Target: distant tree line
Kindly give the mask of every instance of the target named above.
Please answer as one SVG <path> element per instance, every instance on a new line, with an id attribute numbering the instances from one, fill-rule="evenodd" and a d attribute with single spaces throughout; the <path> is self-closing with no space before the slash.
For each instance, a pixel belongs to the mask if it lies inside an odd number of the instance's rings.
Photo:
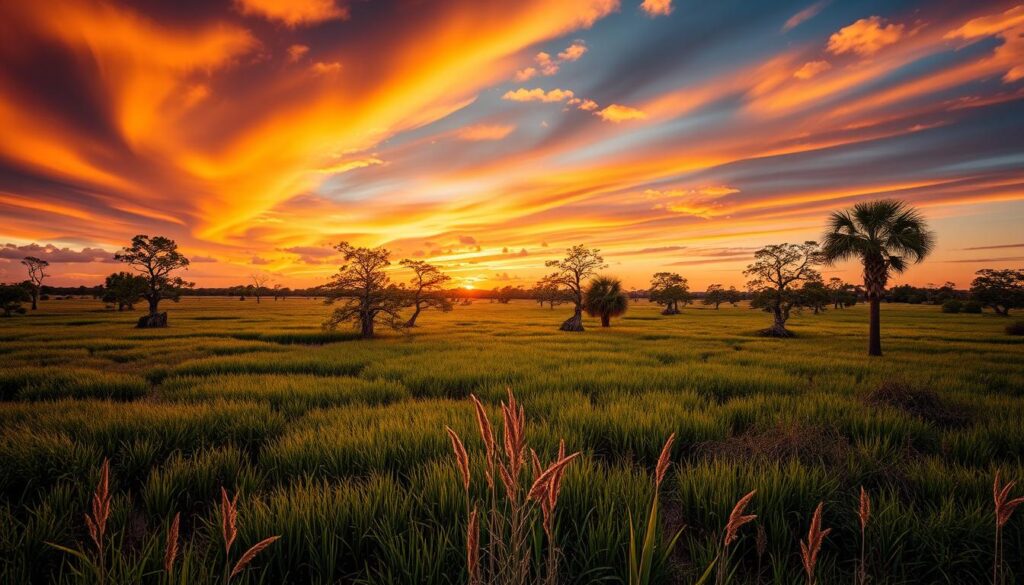
<path id="1" fill-rule="evenodd" d="M 138 327 L 165 327 L 168 314 L 158 311 L 161 300 L 177 301 L 184 295 L 253 297 L 258 304 L 262 298 L 321 297 L 336 307 L 323 326 L 331 330 L 344 322 L 355 326 L 365 338 L 374 336 L 377 324 L 396 329 L 414 328 L 424 310 L 451 311 L 456 304 L 470 304 L 475 298 L 505 304 L 515 299 L 529 299 L 552 309 L 560 305 L 572 305 L 572 314 L 559 327 L 565 331 L 583 331 L 583 313 L 599 318 L 603 328 L 627 311 L 631 303 L 644 299 L 663 307 L 662 315 L 675 315 L 696 300 L 715 309 L 749 299 L 750 307 L 770 313 L 773 322 L 761 334 L 778 337 L 793 336 L 785 326 L 793 312 L 843 309 L 864 300 L 869 304 L 869 355 L 881 355 L 880 302 L 930 303 L 942 305 L 943 312 L 979 312 L 986 306 L 1001 316 L 1024 306 L 1024 269 L 979 269 L 968 291 L 958 290 L 953 282 L 923 288 L 904 285 L 887 288 L 891 277 L 924 260 L 935 247 L 934 236 L 917 210 L 896 199 L 864 202 L 830 215 L 821 246 L 816 242 L 772 244 L 759 249 L 743 274 L 749 278 L 745 291 L 712 283 L 705 291 L 690 291 L 688 279 L 675 272 L 656 272 L 646 290 L 625 290 L 620 279 L 599 273 L 608 267 L 599 251 L 579 244 L 568 249 L 564 258 L 544 263 L 552 271 L 529 289 L 510 285 L 487 291 L 450 288 L 451 277 L 426 261 L 405 259 L 399 264 L 412 273 L 409 282 L 392 282 L 388 249 L 359 247 L 343 242 L 334 247 L 345 261 L 328 284 L 305 289 L 292 289 L 272 282 L 270 274 L 251 274 L 247 283 L 225 288 L 199 288 L 176 274 L 191 264 L 172 239 L 139 235 L 113 257 L 131 270 L 110 274 L 102 287 L 55 287 L 44 284 L 49 262 L 29 255 L 22 260 L 29 278 L 21 283 L 0 285 L 0 310 L 5 317 L 27 312 L 21 303 L 30 303 L 33 311 L 50 295 L 92 295 L 123 312 L 145 300 L 149 314 L 139 318 Z M 824 282 L 818 267 L 855 259 L 863 266 L 863 287 L 834 277 Z"/>

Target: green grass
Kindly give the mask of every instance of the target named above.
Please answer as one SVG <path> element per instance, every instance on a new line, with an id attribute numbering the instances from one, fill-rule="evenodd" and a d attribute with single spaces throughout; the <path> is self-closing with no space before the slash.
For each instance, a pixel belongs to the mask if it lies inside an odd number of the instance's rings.
<path id="1" fill-rule="evenodd" d="M 269 535 L 282 536 L 237 583 L 464 583 L 465 508 L 444 425 L 464 437 L 479 478 L 482 452 L 468 395 L 473 392 L 494 410 L 510 386 L 526 408 L 528 442 L 549 460 L 561 439 L 585 455 L 566 472 L 557 524 L 566 583 L 614 582 L 627 576 L 628 516 L 644 517 L 653 493 L 649 474 L 667 435 L 677 433 L 677 448 L 661 500 L 666 529 L 687 527 L 659 582 L 692 583 L 714 557 L 727 515 L 741 494 L 758 489 L 751 507 L 769 536 L 762 582 L 801 583 L 797 544 L 818 501 L 825 501 L 825 524 L 836 530 L 826 541 L 821 562 L 822 583 L 851 582 L 857 550 L 856 494 L 862 484 L 874 495 L 870 566 L 877 583 L 987 583 L 992 555 L 991 479 L 997 468 L 1007 479 L 1024 479 L 1024 339 L 1004 334 L 1005 320 L 992 315 L 944 314 L 935 306 L 883 305 L 884 359 L 866 357 L 866 308 L 794 316 L 795 340 L 757 337 L 769 318 L 748 308 L 685 308 L 680 316 L 661 317 L 657 307 L 639 302 L 606 330 L 591 319 L 580 335 L 556 330 L 566 315 L 525 301 L 503 305 L 478 302 L 446 314 L 425 312 L 415 330 L 364 342 L 347 331 L 323 332 L 319 327 L 330 309 L 313 300 L 241 302 L 233 299 L 190 298 L 168 306 L 171 326 L 164 330 L 134 330 L 135 314 L 104 311 L 99 301 L 46 301 L 37 312 L 0 323 L 0 582 L 77 583 L 73 559 L 50 546 L 88 547 L 82 517 L 102 459 L 111 459 L 114 496 L 110 582 L 130 582 L 139 571 L 156 577 L 162 562 L 164 530 L 174 513 L 182 513 L 183 546 L 179 582 L 218 583 L 225 558 L 217 540 L 219 488 L 240 493 L 240 537 L 233 554 Z M 886 381 L 932 391 L 953 418 L 931 418 L 868 397 Z M 755 583 L 757 562 L 752 525 L 730 549 L 735 583 Z M 1011 583 L 1024 576 L 1024 516 L 1007 524 L 1005 552 Z"/>

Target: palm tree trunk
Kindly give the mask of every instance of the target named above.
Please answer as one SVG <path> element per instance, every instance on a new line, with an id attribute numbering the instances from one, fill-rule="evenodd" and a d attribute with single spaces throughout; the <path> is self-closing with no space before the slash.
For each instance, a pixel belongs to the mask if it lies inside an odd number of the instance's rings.
<path id="1" fill-rule="evenodd" d="M 604 327 L 610 327 L 610 316 L 608 315 L 603 314 L 602 316 L 601 314 L 601 326 Z"/>
<path id="2" fill-rule="evenodd" d="M 868 352 L 869 356 L 882 356 L 880 333 L 880 300 L 877 296 L 873 296 L 870 300 L 869 342 Z"/>

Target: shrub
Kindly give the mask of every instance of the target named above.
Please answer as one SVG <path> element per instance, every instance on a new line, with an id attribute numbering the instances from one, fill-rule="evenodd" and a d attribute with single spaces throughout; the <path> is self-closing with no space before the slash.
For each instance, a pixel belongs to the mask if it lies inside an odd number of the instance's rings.
<path id="1" fill-rule="evenodd" d="M 1024 321 L 1017 321 L 1017 322 L 1010 324 L 1005 327 L 1006 334 L 1011 335 L 1024 335 Z"/>
<path id="2" fill-rule="evenodd" d="M 961 308 L 961 312 L 965 313 L 974 314 L 980 314 L 983 312 L 983 308 L 982 304 L 976 301 L 968 301 L 964 302 Z"/>
<path id="3" fill-rule="evenodd" d="M 944 302 L 941 307 L 943 313 L 958 313 L 962 310 L 963 304 L 959 300 L 951 299 Z"/>

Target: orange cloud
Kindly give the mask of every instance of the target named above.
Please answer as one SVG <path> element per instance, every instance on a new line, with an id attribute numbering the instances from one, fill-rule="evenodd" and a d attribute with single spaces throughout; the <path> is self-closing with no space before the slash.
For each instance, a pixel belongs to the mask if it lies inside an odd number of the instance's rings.
<path id="1" fill-rule="evenodd" d="M 505 100 L 520 102 L 527 102 L 538 101 L 548 103 L 565 101 L 574 97 L 574 93 L 570 90 L 555 89 L 547 91 L 540 88 L 528 89 L 520 88 L 516 90 L 506 92 L 501 98 Z"/>
<path id="2" fill-rule="evenodd" d="M 349 18 L 349 9 L 337 7 L 334 0 L 235 0 L 235 5 L 243 14 L 260 16 L 269 20 L 281 22 L 289 27 L 307 26 L 331 20 L 345 19 Z"/>
<path id="3" fill-rule="evenodd" d="M 822 0 L 796 13 L 786 21 L 783 27 L 783 32 L 787 32 L 818 15 L 827 4 L 829 0 Z"/>
<path id="4" fill-rule="evenodd" d="M 288 61 L 293 63 L 299 61 L 309 50 L 308 46 L 300 44 L 293 44 L 288 47 L 287 51 L 288 57 Z"/>
<path id="5" fill-rule="evenodd" d="M 533 67 L 527 67 L 516 71 L 515 78 L 518 81 L 526 81 L 534 77 L 537 73 L 537 69 Z"/>
<path id="6" fill-rule="evenodd" d="M 995 36 L 1019 25 L 1024 25 L 1024 5 L 1018 5 L 1002 13 L 988 15 L 972 19 L 944 35 L 944 39 L 957 39 L 972 40 L 984 37 Z"/>
<path id="7" fill-rule="evenodd" d="M 516 125 L 498 125 L 478 124 L 462 128 L 457 131 L 456 135 L 459 139 L 473 142 L 480 141 L 491 141 L 502 140 L 510 134 L 516 129 Z"/>
<path id="8" fill-rule="evenodd" d="M 829 38 L 827 50 L 833 54 L 840 55 L 851 52 L 861 56 L 870 56 L 885 47 L 899 41 L 903 33 L 904 28 L 903 24 L 885 24 L 884 20 L 877 16 L 861 19 L 841 29 Z"/>
<path id="9" fill-rule="evenodd" d="M 822 60 L 817 61 L 811 61 L 806 63 L 792 75 L 796 78 L 803 80 L 810 79 L 832 68 L 829 62 Z"/>
<path id="10" fill-rule="evenodd" d="M 643 0 L 640 8 L 650 16 L 666 16 L 672 13 L 672 0 Z"/>
<path id="11" fill-rule="evenodd" d="M 616 104 L 612 104 L 597 112 L 596 113 L 602 120 L 615 123 L 634 120 L 641 120 L 647 118 L 647 114 L 641 110 L 632 107 Z"/>
<path id="12" fill-rule="evenodd" d="M 558 57 L 561 62 L 574 62 L 580 59 L 588 50 L 588 48 L 583 40 L 576 40 L 565 49 L 558 53 Z"/>

